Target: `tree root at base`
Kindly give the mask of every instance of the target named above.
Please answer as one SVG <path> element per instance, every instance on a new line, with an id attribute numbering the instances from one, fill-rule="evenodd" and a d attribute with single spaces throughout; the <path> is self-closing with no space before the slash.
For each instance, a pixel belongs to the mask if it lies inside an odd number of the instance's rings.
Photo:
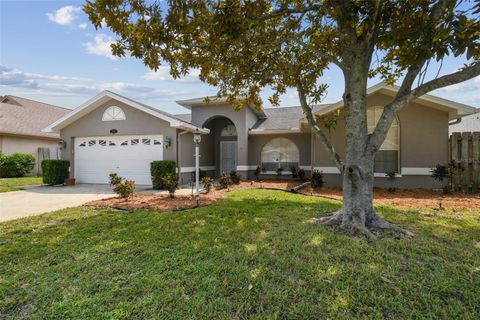
<path id="1" fill-rule="evenodd" d="M 361 223 L 350 221 L 344 221 L 342 211 L 338 211 L 321 218 L 314 219 L 314 223 L 320 225 L 328 227 L 336 231 L 343 232 L 349 235 L 354 236 L 359 235 L 364 236 L 371 241 L 376 240 L 381 233 L 390 231 L 399 234 L 410 237 L 414 235 L 413 233 L 408 230 L 399 227 L 384 220 L 377 216 L 369 223 L 362 225 Z"/>

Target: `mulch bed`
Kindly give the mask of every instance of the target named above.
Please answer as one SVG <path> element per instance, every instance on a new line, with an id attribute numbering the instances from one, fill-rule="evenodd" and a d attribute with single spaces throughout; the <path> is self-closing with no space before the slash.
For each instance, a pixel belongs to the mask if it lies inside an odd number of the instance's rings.
<path id="1" fill-rule="evenodd" d="M 463 210 L 476 209 L 480 208 L 480 196 L 462 193 L 458 193 L 450 195 L 444 195 L 441 191 L 424 189 L 399 189 L 394 192 L 390 192 L 384 189 L 374 188 L 374 204 L 393 205 L 403 207 L 414 207 L 418 209 L 438 209 L 441 201 L 442 208 L 446 208 L 456 210 Z M 197 205 L 196 200 L 190 195 L 178 195 L 172 200 L 167 194 L 142 194 L 140 193 L 127 200 L 119 197 L 115 197 L 98 200 L 87 203 L 86 205 L 96 207 L 106 207 L 123 210 L 148 209 L 159 211 L 175 211 L 195 208 Z M 302 183 L 301 182 L 288 180 L 274 180 L 272 181 L 242 181 L 240 184 L 231 186 L 229 189 L 214 189 L 209 193 L 202 193 L 200 196 L 199 206 L 204 206 L 208 205 L 223 197 L 226 192 L 234 190 L 258 188 L 286 190 L 290 190 Z M 306 195 L 325 197 L 338 200 L 342 200 L 342 192 L 340 188 L 330 187 L 324 187 L 318 190 L 307 186 L 298 191 Z"/>

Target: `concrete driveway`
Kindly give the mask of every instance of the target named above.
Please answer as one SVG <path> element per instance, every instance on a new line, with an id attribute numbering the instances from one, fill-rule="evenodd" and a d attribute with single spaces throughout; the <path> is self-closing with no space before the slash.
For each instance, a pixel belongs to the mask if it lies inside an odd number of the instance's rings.
<path id="1" fill-rule="evenodd" d="M 0 222 L 11 220 L 23 217 L 36 215 L 51 211 L 78 206 L 93 200 L 109 197 L 115 195 L 109 185 L 89 184 L 79 184 L 74 186 L 37 186 L 25 187 L 24 190 L 10 192 L 0 193 Z M 136 192 L 155 192 L 148 186 L 136 186 Z"/>

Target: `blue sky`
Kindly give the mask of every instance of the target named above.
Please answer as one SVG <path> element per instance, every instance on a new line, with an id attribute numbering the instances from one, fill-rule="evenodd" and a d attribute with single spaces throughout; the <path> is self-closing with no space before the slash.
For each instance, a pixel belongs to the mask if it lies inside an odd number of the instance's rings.
<path id="1" fill-rule="evenodd" d="M 175 81 L 169 76 L 167 67 L 163 67 L 159 72 L 153 73 L 138 60 L 130 58 L 117 59 L 112 57 L 109 51 L 109 44 L 113 39 L 113 35 L 106 29 L 95 30 L 81 10 L 84 1 L 0 0 L 0 95 L 10 94 L 71 108 L 76 107 L 102 90 L 107 89 L 172 113 L 184 113 L 188 111 L 174 103 L 177 100 L 216 94 L 216 89 L 200 82 L 195 74 Z M 480 76 L 467 82 L 437 91 L 433 94 L 480 108 Z M 343 77 L 338 69 L 334 68 L 325 73 L 324 81 L 330 84 L 329 92 L 325 99 L 325 103 L 338 101 L 342 96 Z M 441 73 L 450 73 L 465 63 L 465 59 L 447 59 L 443 65 Z M 290 90 L 282 99 L 282 106 L 298 105 L 298 99 L 294 90 Z M 267 101 L 268 89 L 262 94 L 266 107 L 270 107 Z M 377 83 L 379 79 L 372 79 L 370 85 Z M 434 75 L 436 70 L 434 65 L 430 74 Z"/>

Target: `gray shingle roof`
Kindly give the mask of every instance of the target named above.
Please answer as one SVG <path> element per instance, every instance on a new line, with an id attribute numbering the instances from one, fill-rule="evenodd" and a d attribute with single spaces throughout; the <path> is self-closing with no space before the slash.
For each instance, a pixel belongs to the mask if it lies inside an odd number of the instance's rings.
<path id="1" fill-rule="evenodd" d="M 267 130 L 282 130 L 299 129 L 300 125 L 300 120 L 304 118 L 303 110 L 300 106 L 291 107 L 271 108 L 265 109 L 266 119 L 261 119 L 254 125 L 252 129 Z M 329 104 L 324 104 L 320 105 L 315 105 L 313 108 L 313 112 L 316 112 L 331 105 Z"/>
<path id="2" fill-rule="evenodd" d="M 450 133 L 457 132 L 479 132 L 480 130 L 480 111 L 476 113 L 462 118 L 460 123 L 452 125 L 449 128 Z"/>
<path id="3" fill-rule="evenodd" d="M 60 107 L 32 100 L 8 95 L 0 102 L 0 133 L 18 135 L 36 136 L 43 137 L 59 138 L 59 134 L 47 133 L 41 132 L 44 128 L 64 115 L 72 110 Z"/>

